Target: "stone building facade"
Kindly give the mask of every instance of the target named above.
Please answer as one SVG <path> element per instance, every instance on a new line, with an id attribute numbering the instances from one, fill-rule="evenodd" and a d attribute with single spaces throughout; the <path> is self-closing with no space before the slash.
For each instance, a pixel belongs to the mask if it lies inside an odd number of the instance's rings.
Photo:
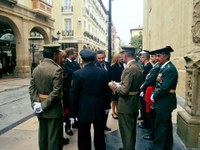
<path id="1" fill-rule="evenodd" d="M 51 16 L 52 14 L 52 5 L 45 2 L 41 0 L 19 0 L 21 1 L 13 0 L 4 0 L 0 2 L 0 26 L 1 30 L 0 32 L 1 36 L 0 43 L 1 43 L 0 48 L 0 58 L 3 63 L 3 69 L 9 68 L 9 66 L 11 59 L 15 62 L 14 71 L 16 76 L 21 77 L 29 77 L 31 70 L 31 66 L 37 62 L 33 62 L 34 57 L 36 52 L 39 51 L 39 46 L 37 41 L 43 40 L 43 44 L 51 43 L 52 39 L 53 31 L 54 31 L 53 24 L 54 21 Z M 9 40 L 2 38 L 6 34 L 14 35 L 14 39 L 11 44 Z"/>
<path id="2" fill-rule="evenodd" d="M 143 34 L 143 48 L 151 50 L 158 49 L 170 45 L 175 51 L 172 55 L 171 59 L 176 66 L 178 70 L 179 74 L 179 78 L 177 90 L 177 95 L 185 99 L 185 111 L 178 113 L 177 120 L 177 132 L 183 142 L 185 143 L 186 147 L 193 148 L 197 148 L 199 144 L 198 141 L 200 130 L 200 76 L 200 0 L 158 0 L 144 0 L 144 11 Z"/>

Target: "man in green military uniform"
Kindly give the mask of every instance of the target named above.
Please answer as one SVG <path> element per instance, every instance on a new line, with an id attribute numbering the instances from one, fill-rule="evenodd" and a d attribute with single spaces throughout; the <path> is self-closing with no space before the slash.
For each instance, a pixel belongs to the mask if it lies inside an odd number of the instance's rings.
<path id="1" fill-rule="evenodd" d="M 143 81 L 143 76 L 142 71 L 138 64 L 137 63 L 134 58 L 134 49 L 128 48 L 124 48 L 123 51 L 124 56 L 124 60 L 126 64 L 126 68 L 123 70 L 120 83 L 113 82 L 109 82 L 109 86 L 115 94 L 116 91 L 119 95 L 118 110 L 118 118 L 119 128 L 122 140 L 123 146 L 124 147 L 119 149 L 121 150 L 135 150 L 136 134 L 136 126 L 138 114 L 139 107 L 141 106 L 140 101 L 139 90 L 140 92 L 140 87 Z"/>
<path id="2" fill-rule="evenodd" d="M 157 50 L 157 57 L 158 63 L 162 65 L 157 77 L 156 82 L 156 87 L 151 97 L 151 101 L 155 102 L 155 116 L 154 135 L 153 146 L 153 150 L 172 150 L 173 144 L 173 140 L 172 123 L 171 119 L 172 111 L 176 108 L 177 104 L 176 94 L 175 92 L 177 84 L 178 78 L 178 73 L 176 68 L 172 63 L 170 60 L 170 53 L 174 51 L 173 50 L 170 46 L 165 46 L 167 47 Z M 146 149 L 149 150 L 149 148 Z"/>
<path id="3" fill-rule="evenodd" d="M 33 71 L 30 85 L 29 90 L 31 101 L 32 106 L 38 118 L 39 122 L 39 150 L 62 150 L 63 126 L 63 108 L 61 99 L 62 81 L 62 73 L 63 73 L 62 69 L 56 62 L 59 56 L 59 45 L 45 45 L 43 53 L 44 58 L 43 62 L 36 67 Z"/>

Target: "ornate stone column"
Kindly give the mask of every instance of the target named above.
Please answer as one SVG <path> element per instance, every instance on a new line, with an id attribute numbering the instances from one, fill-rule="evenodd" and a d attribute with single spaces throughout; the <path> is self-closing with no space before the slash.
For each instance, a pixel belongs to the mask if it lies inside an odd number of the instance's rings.
<path id="1" fill-rule="evenodd" d="M 186 96 L 185 111 L 178 112 L 177 121 L 177 133 L 181 139 L 184 143 L 186 147 L 191 148 L 198 148 L 199 143 L 198 142 L 200 130 L 200 0 L 193 0 L 194 7 L 193 16 L 192 36 L 193 38 L 193 49 L 184 57 L 186 62 L 186 90 L 185 92 Z"/>

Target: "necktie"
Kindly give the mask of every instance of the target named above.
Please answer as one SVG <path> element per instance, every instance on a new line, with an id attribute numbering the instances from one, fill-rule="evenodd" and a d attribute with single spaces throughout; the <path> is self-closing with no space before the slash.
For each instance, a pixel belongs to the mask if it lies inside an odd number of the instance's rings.
<path id="1" fill-rule="evenodd" d="M 106 64 L 103 64 L 101 65 L 103 69 L 107 71 L 107 69 L 105 65 Z"/>

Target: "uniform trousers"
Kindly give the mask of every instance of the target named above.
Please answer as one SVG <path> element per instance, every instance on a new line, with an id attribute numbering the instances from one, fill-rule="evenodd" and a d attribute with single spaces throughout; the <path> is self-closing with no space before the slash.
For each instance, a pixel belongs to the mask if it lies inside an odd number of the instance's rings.
<path id="1" fill-rule="evenodd" d="M 63 136 L 63 118 L 46 118 L 38 117 L 39 123 L 39 149 L 42 150 L 62 150 L 63 146 L 62 140 Z"/>
<path id="2" fill-rule="evenodd" d="M 154 150 L 172 150 L 173 142 L 173 135 L 172 126 L 171 115 L 172 111 L 168 110 L 155 109 L 155 116 L 154 133 L 154 137 L 153 144 Z"/>
<path id="3" fill-rule="evenodd" d="M 94 132 L 94 144 L 95 150 L 106 150 L 105 142 L 104 131 L 104 120 L 100 120 L 102 121 L 87 122 L 83 122 L 79 121 L 78 130 L 78 149 L 81 150 L 91 150 L 91 124 L 93 124 Z"/>
<path id="4" fill-rule="evenodd" d="M 132 114 L 124 114 L 119 112 L 118 114 L 118 118 L 119 128 L 120 132 L 123 145 L 124 150 L 135 150 L 136 136 L 136 126 L 138 114 L 138 111 Z"/>

